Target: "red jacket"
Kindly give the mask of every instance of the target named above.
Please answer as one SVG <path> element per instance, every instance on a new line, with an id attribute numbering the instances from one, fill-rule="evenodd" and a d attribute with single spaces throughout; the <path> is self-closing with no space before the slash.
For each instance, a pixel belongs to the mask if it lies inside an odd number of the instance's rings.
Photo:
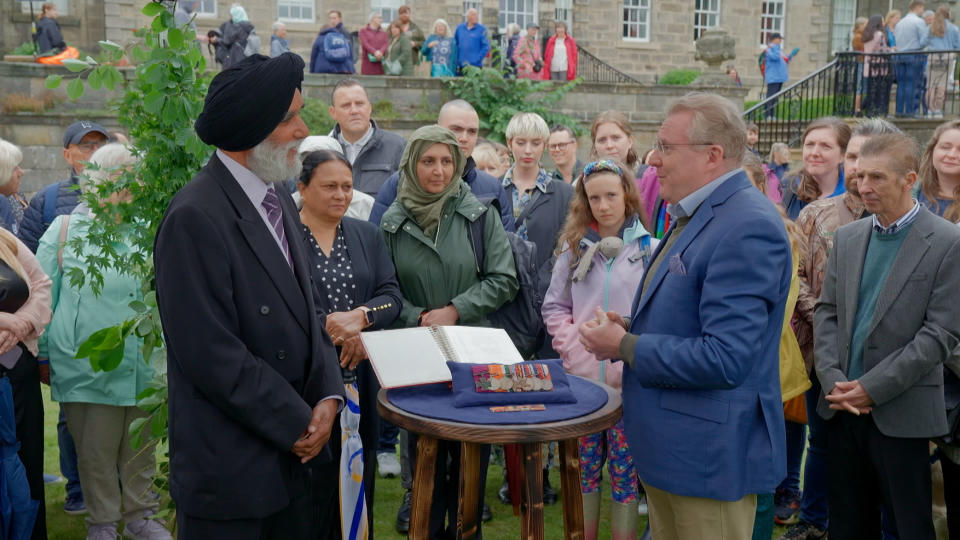
<path id="1" fill-rule="evenodd" d="M 567 52 L 567 69 L 566 76 L 567 80 L 572 80 L 576 78 L 577 68 L 577 60 L 578 56 L 576 43 L 569 34 L 565 36 L 564 42 Z M 543 80 L 550 80 L 550 68 L 554 54 L 556 35 L 549 37 L 547 43 L 544 58 L 544 67 L 541 72 Z"/>

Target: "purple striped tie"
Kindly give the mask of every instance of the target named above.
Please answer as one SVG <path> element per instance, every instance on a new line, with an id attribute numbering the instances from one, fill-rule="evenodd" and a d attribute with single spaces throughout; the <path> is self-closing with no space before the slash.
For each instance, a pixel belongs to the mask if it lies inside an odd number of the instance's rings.
<path id="1" fill-rule="evenodd" d="M 261 204 L 267 213 L 268 220 L 273 228 L 279 241 L 279 247 L 281 247 L 287 262 L 292 267 L 292 263 L 282 221 L 282 211 L 279 199 L 276 193 L 273 185 L 270 185 L 264 198 Z"/>

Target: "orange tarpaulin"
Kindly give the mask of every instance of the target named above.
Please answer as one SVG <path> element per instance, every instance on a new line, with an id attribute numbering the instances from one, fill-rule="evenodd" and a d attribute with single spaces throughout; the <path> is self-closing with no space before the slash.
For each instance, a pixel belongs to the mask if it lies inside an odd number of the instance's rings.
<path id="1" fill-rule="evenodd" d="M 62 64 L 62 61 L 66 59 L 74 59 L 78 58 L 79 54 L 78 50 L 74 46 L 69 46 L 62 52 L 53 56 L 38 57 L 35 62 L 50 65 L 58 65 Z"/>

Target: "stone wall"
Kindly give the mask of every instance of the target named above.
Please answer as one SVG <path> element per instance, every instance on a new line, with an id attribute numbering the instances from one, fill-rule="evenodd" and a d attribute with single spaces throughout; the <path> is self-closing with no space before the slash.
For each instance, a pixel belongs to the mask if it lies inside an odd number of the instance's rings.
<path id="1" fill-rule="evenodd" d="M 61 156 L 63 128 L 79 118 L 93 119 L 112 129 L 119 129 L 115 113 L 110 111 L 109 99 L 118 96 L 117 92 L 87 92 L 77 103 L 66 100 L 64 89 L 52 91 L 63 100 L 53 111 L 45 114 L 31 114 L 21 113 L 0 115 L 0 137 L 23 147 L 25 152 L 24 192 L 32 192 L 52 181 L 66 176 L 67 172 Z M 577 119 L 586 130 L 598 112 L 613 109 L 627 113 L 632 123 L 638 150 L 649 148 L 669 101 L 687 92 L 693 88 L 656 85 L 595 84 L 584 84 L 565 96 L 559 106 L 560 111 Z M 386 100 L 392 103 L 396 114 L 392 119 L 378 119 L 383 127 L 406 136 L 426 122 L 414 118 L 423 118 L 425 112 L 433 113 L 452 96 L 442 80 L 411 77 L 358 77 L 367 89 L 372 102 Z M 0 62 L 0 100 L 9 93 L 40 95 L 49 91 L 44 86 L 45 76 L 55 73 L 66 75 L 66 69 L 51 66 Z M 304 96 L 329 103 L 331 92 L 339 76 L 307 74 L 303 84 Z M 732 88 L 713 88 L 742 108 L 745 90 Z M 590 147 L 589 137 L 582 137 L 580 141 L 581 158 L 586 158 Z M 122 69 L 126 76 L 132 76 L 132 69 Z"/>

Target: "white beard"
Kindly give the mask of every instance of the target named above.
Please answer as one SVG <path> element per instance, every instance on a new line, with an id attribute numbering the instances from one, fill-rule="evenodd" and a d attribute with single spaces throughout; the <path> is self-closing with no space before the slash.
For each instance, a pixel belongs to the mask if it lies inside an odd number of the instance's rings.
<path id="1" fill-rule="evenodd" d="M 302 164 L 295 151 L 292 158 L 288 158 L 288 154 L 291 149 L 297 150 L 301 141 L 296 140 L 282 146 L 273 143 L 268 139 L 266 139 L 253 148 L 247 160 L 248 169 L 265 182 L 272 183 L 278 183 L 298 178 L 302 170 Z"/>

